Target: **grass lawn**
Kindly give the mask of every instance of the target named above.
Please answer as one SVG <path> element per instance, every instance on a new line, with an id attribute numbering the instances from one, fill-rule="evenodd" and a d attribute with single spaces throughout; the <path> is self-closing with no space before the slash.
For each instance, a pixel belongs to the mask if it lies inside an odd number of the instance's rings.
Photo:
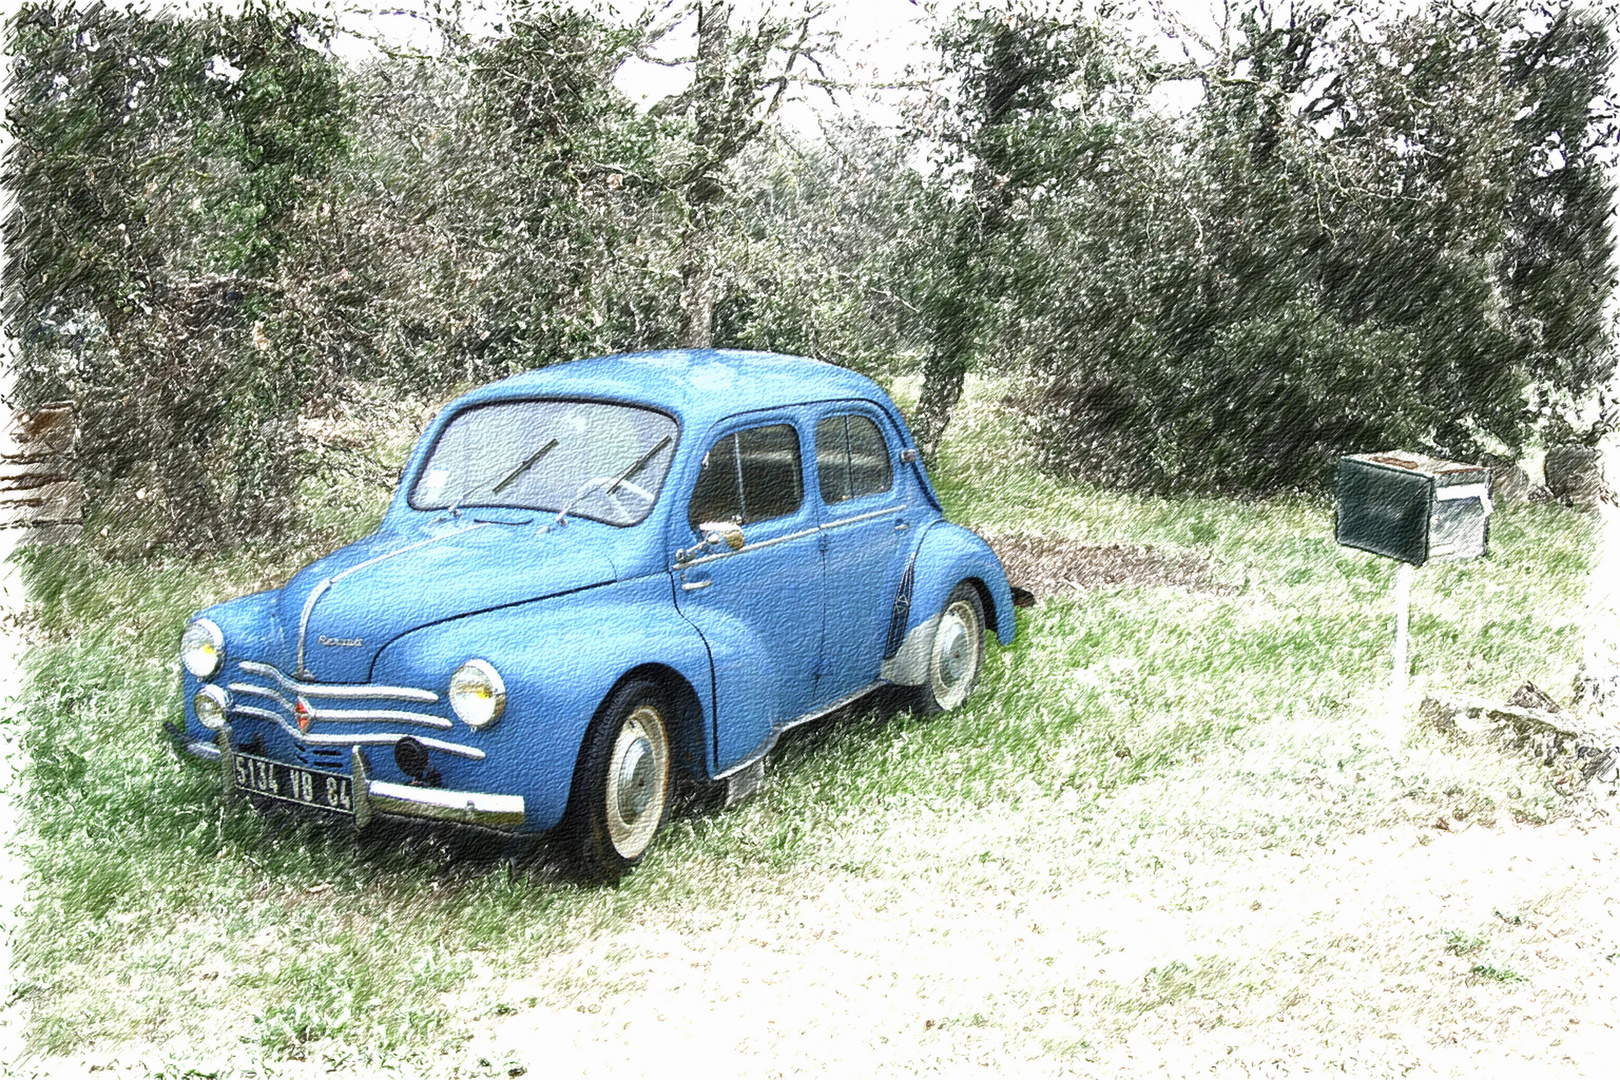
<path id="1" fill-rule="evenodd" d="M 1393 563 L 1335 547 L 1327 499 L 1154 499 L 1103 492 L 1038 474 L 991 385 L 973 384 L 934 475 L 951 517 L 989 536 L 1038 536 L 1086 549 L 1114 544 L 1197 563 L 1196 581 L 1140 579 L 1048 593 L 1021 617 L 1016 646 L 990 650 L 981 687 L 966 708 L 936 720 L 870 711 L 798 729 L 772 753 L 763 790 L 736 808 L 677 815 L 643 866 L 616 889 L 580 889 L 556 875 L 544 849 L 493 851 L 452 832 L 356 839 L 352 832 L 222 807 L 214 772 L 177 761 L 158 731 L 177 706 L 175 644 L 186 614 L 215 600 L 281 582 L 306 560 L 368 530 L 421 417 L 360 413 L 346 424 L 372 441 L 334 456 L 329 482 L 311 486 L 312 539 L 298 546 L 132 567 L 104 564 L 77 547 L 28 553 L 34 644 L 24 707 L 29 908 L 14 952 L 35 1070 L 99 1063 L 115 1074 L 278 1076 L 388 1067 L 403 1075 L 516 1076 L 698 1053 L 711 1072 L 912 1075 L 987 1064 L 998 1075 L 1167 1075 L 1181 1062 L 1263 1070 L 1271 1061 L 1362 1075 L 1396 1075 L 1418 1063 L 1446 1072 L 1473 1038 L 1555 1043 L 1554 1029 L 1585 1008 L 1562 952 L 1532 939 L 1582 909 L 1585 878 L 1548 877 L 1462 902 L 1401 884 L 1440 849 L 1490 864 L 1510 848 L 1530 859 L 1573 813 L 1541 764 L 1418 731 L 1414 709 L 1400 747 L 1379 736 L 1390 661 Z M 1528 679 L 1567 703 L 1582 643 L 1579 619 L 1597 519 L 1550 504 L 1499 506 L 1488 560 L 1424 568 L 1413 592 L 1413 684 L 1503 698 Z M 1598 943 L 1584 957 L 1612 968 L 1620 943 Z"/>

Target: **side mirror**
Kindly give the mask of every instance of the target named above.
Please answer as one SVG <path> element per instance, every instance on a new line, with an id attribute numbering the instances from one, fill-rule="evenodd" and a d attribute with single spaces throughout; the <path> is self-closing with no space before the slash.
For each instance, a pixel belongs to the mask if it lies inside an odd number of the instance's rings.
<path id="1" fill-rule="evenodd" d="M 707 522 L 699 524 L 698 528 L 707 544 L 714 546 L 724 543 L 733 551 L 741 550 L 745 542 L 743 533 L 739 525 L 732 522 Z"/>

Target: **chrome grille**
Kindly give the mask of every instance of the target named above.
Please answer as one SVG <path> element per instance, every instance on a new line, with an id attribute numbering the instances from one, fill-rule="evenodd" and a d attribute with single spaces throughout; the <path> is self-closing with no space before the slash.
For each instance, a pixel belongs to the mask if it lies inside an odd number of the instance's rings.
<path id="1" fill-rule="evenodd" d="M 304 767 L 331 772 L 347 772 L 349 764 L 345 750 L 341 747 L 332 746 L 328 747 L 310 745 L 304 742 L 298 742 L 295 747 L 298 763 Z"/>
<path id="2" fill-rule="evenodd" d="M 447 731 L 455 727 L 449 718 L 402 706 L 438 704 L 441 696 L 425 689 L 374 684 L 323 684 L 298 680 L 267 664 L 245 660 L 239 665 L 243 678 L 226 685 L 231 695 L 230 714 L 275 723 L 298 744 L 300 757 L 310 767 L 339 768 L 345 765 L 344 748 L 357 745 L 390 745 L 409 734 L 425 747 L 476 760 L 485 758 L 484 752 L 474 747 L 399 730 L 355 733 L 330 733 L 319 730 L 326 725 L 386 725 Z M 301 698 L 309 714 L 308 730 L 299 730 L 298 707 Z"/>

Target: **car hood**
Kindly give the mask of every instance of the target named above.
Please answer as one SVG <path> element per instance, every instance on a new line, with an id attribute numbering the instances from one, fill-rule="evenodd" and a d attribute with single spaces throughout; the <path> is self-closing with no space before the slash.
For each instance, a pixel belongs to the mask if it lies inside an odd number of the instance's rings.
<path id="1" fill-rule="evenodd" d="M 528 526 L 468 518 L 413 533 L 376 534 L 327 556 L 298 573 L 279 593 L 278 615 L 295 652 L 302 642 L 303 677 L 322 682 L 366 682 L 379 651 L 400 635 L 445 620 L 616 581 L 614 564 L 601 549 L 601 530 L 584 525 L 545 531 Z M 298 674 L 298 655 L 281 664 L 289 674 Z"/>

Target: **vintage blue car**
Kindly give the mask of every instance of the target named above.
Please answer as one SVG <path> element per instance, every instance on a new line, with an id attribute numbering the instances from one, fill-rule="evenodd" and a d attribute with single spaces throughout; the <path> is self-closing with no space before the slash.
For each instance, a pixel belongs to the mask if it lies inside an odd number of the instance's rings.
<path id="1" fill-rule="evenodd" d="M 227 799 L 239 792 L 350 816 L 361 829 L 380 813 L 431 818 L 514 832 L 557 831 L 584 877 L 612 881 L 644 856 L 664 820 L 676 772 L 697 781 L 724 781 L 732 799 L 757 786 L 768 753 L 783 730 L 839 709 L 883 685 L 909 686 L 924 711 L 950 710 L 965 701 L 981 669 L 987 626 L 1007 645 L 1015 634 L 1012 596 L 1001 563 L 979 536 L 946 521 L 901 414 L 877 384 L 851 371 L 810 359 L 741 351 L 689 350 L 594 358 L 548 367 L 480 388 L 449 405 L 422 436 L 379 529 L 300 572 L 281 588 L 236 599 L 197 613 L 181 635 L 184 724 L 168 728 L 181 755 L 217 762 Z"/>

